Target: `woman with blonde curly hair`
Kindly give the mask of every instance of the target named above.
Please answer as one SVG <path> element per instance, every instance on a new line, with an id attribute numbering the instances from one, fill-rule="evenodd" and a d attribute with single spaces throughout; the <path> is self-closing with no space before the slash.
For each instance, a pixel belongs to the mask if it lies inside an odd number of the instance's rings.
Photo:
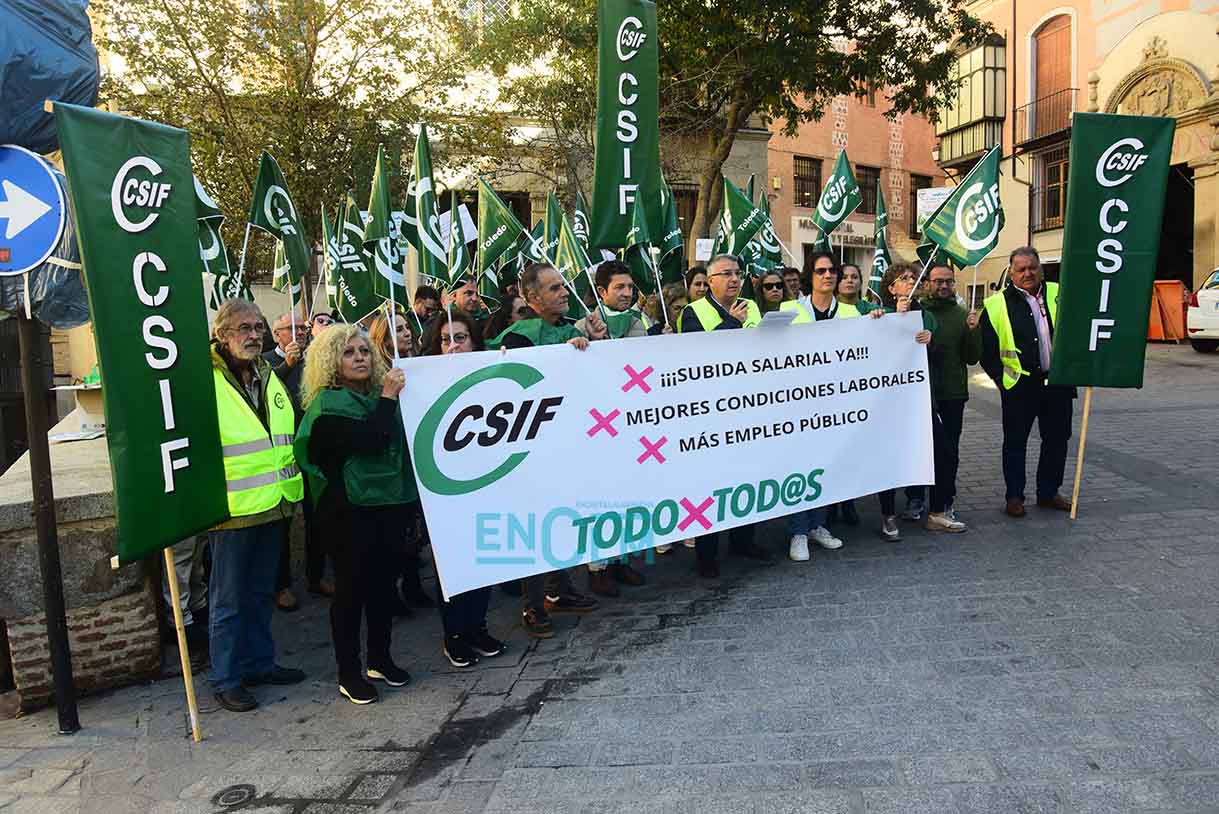
<path id="1" fill-rule="evenodd" d="M 395 665 L 390 655 L 391 628 L 395 601 L 394 579 L 400 557 L 402 535 L 417 497 L 397 401 L 405 381 L 402 370 L 389 370 L 362 330 L 354 325 L 334 325 L 318 337 L 311 346 L 300 398 L 306 410 L 294 443 L 295 457 L 311 486 L 317 529 L 334 556 L 335 586 L 330 615 L 340 694 L 357 704 L 370 704 L 379 698 L 370 678 L 398 688 L 410 682 L 409 673 Z M 367 618 L 367 678 L 361 664 L 359 636 L 362 616 Z"/>
<path id="2" fill-rule="evenodd" d="M 413 327 L 403 307 L 399 305 L 394 309 L 396 314 L 394 335 L 399 358 L 407 358 L 415 356 L 420 337 L 413 335 Z M 369 327 L 369 336 L 373 348 L 379 353 L 388 366 L 394 358 L 394 346 L 391 342 L 387 307 L 385 311 L 378 313 L 373 319 Z"/>

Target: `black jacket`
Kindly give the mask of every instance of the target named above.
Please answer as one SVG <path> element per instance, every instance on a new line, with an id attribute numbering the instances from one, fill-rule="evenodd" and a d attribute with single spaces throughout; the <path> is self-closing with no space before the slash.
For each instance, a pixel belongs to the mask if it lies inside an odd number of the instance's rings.
<path id="1" fill-rule="evenodd" d="M 291 398 L 299 420 L 302 413 L 300 406 L 300 391 L 305 365 L 305 361 L 303 357 L 292 367 L 287 366 L 285 358 L 278 353 L 277 348 L 262 354 L 263 359 L 268 362 L 287 390 Z"/>
<path id="2" fill-rule="evenodd" d="M 1014 339 L 1020 355 L 1019 360 L 1022 367 L 1030 376 L 1021 378 L 1017 388 L 1032 382 L 1043 383 L 1044 372 L 1040 362 L 1039 339 L 1033 314 L 1025 297 L 1010 282 L 1001 292 L 1006 304 Z M 989 318 L 989 312 L 983 307 L 979 325 L 982 341 L 981 366 L 1002 391 L 1003 368 L 1000 360 L 998 338 Z M 1047 312 L 1051 341 L 1055 333 L 1054 315 Z"/>

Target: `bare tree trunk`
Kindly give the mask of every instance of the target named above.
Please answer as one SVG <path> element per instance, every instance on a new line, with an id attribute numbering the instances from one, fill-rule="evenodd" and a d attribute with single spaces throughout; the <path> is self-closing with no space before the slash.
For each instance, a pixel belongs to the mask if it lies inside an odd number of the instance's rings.
<path id="1" fill-rule="evenodd" d="M 717 134 L 713 132 L 708 134 L 708 160 L 703 170 L 699 184 L 699 192 L 693 220 L 688 237 L 687 257 L 694 258 L 697 238 L 711 237 L 711 226 L 723 203 L 722 169 L 733 148 L 737 134 L 747 121 L 756 106 L 756 101 L 746 94 L 743 85 L 738 85 L 734 98 L 726 110 L 724 131 Z"/>

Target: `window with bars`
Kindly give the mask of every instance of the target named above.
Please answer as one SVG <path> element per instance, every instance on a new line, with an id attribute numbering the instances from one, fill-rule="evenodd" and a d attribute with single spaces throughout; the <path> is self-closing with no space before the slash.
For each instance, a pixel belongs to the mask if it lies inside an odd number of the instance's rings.
<path id="1" fill-rule="evenodd" d="M 880 178 L 880 169 L 859 165 L 855 171 L 856 181 L 860 189 L 862 201 L 857 213 L 875 215 L 877 207 L 877 194 Z"/>
<path id="2" fill-rule="evenodd" d="M 816 207 L 821 191 L 821 159 L 802 156 L 794 156 L 793 192 L 794 196 L 793 205 L 800 207 Z"/>
<path id="3" fill-rule="evenodd" d="M 917 240 L 921 237 L 918 220 L 918 190 L 932 187 L 932 178 L 925 176 L 911 174 L 910 178 L 908 214 L 908 234 L 911 239 Z"/>
<path id="4" fill-rule="evenodd" d="M 1065 145 L 1041 155 L 1038 160 L 1037 187 L 1033 190 L 1036 203 L 1034 208 L 1035 220 L 1034 229 L 1053 229 L 1062 227 L 1066 201 L 1069 164 L 1069 148 Z"/>

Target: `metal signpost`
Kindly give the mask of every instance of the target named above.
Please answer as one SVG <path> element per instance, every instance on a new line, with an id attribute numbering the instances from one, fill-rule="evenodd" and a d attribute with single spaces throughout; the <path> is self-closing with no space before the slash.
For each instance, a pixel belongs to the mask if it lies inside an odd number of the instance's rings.
<path id="1" fill-rule="evenodd" d="M 49 453 L 46 392 L 41 375 L 41 360 L 38 324 L 32 318 L 27 285 L 24 313 L 18 314 L 22 372 L 34 510 L 47 630 L 52 662 L 54 692 L 61 735 L 80 730 L 66 620 Z M 63 190 L 50 164 L 34 153 L 12 144 L 0 146 L 0 227 L 0 276 L 24 275 L 43 264 L 54 251 L 62 235 L 67 214 Z"/>

